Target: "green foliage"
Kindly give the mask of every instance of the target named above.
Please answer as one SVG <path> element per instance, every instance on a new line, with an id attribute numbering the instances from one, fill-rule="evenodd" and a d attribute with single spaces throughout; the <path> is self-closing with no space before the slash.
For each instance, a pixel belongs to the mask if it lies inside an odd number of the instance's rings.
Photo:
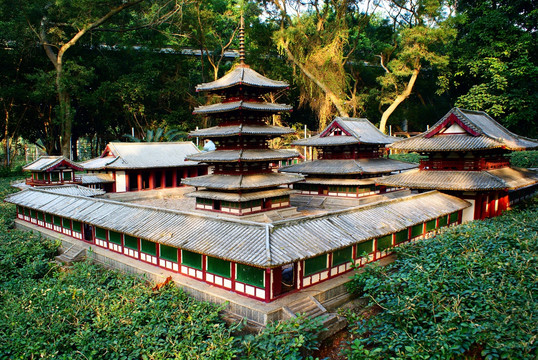
<path id="1" fill-rule="evenodd" d="M 173 129 L 165 132 L 165 129 L 161 128 L 154 129 L 156 130 L 148 129 L 145 135 L 142 140 L 129 134 L 122 135 L 124 137 L 133 142 L 170 142 L 184 140 L 187 138 L 187 133 L 183 132 Z"/>
<path id="2" fill-rule="evenodd" d="M 426 156 L 421 155 L 415 152 L 410 152 L 412 153 L 391 154 L 390 153 L 389 158 L 401 161 L 404 161 L 419 164 L 420 160 L 426 158 Z"/>
<path id="3" fill-rule="evenodd" d="M 538 312 L 534 298 L 538 290 L 537 283 L 536 255 L 538 250 L 538 226 L 536 219 L 538 204 L 537 200 L 527 209 L 510 211 L 497 218 L 481 221 L 476 221 L 448 229 L 436 237 L 399 248 L 396 262 L 388 266 L 367 266 L 364 273 L 354 275 L 351 285 L 352 291 L 369 299 L 369 305 L 381 312 L 371 317 L 354 314 L 350 315 L 351 330 L 355 337 L 347 354 L 352 359 L 450 359 L 478 353 L 485 359 L 507 358 L 516 359 L 534 359 L 538 348 L 534 340 L 538 334 L 535 322 Z"/>
<path id="4" fill-rule="evenodd" d="M 509 154 L 510 160 L 511 165 L 516 167 L 525 168 L 538 168 L 538 150 L 533 151 L 525 151 L 513 152 Z"/>
<path id="5" fill-rule="evenodd" d="M 142 279 L 87 262 L 79 263 L 69 268 L 61 268 L 53 262 L 60 242 L 41 238 L 31 233 L 13 230 L 14 206 L 3 202 L 0 206 L 0 305 L 0 358 L 26 358 L 33 357 L 61 359 L 171 359 L 300 359 L 318 346 L 316 334 L 321 327 L 320 319 L 312 320 L 303 317 L 270 325 L 259 334 L 242 336 L 234 335 L 241 325 L 227 326 L 218 314 L 223 308 L 210 303 L 196 301 L 176 286 L 167 286 L 156 292 Z M 0 198 L 13 191 L 7 179 L 0 179 Z"/>
<path id="6" fill-rule="evenodd" d="M 260 359 L 283 360 L 297 360 L 305 358 L 306 354 L 310 351 L 317 349 L 319 342 L 316 337 L 322 326 L 322 322 L 321 318 L 311 319 L 303 315 L 299 315 L 298 317 L 287 321 L 273 323 L 269 325 L 261 332 L 255 335 L 246 335 L 242 341 L 243 351 L 240 356 L 241 359 L 249 360 Z"/>

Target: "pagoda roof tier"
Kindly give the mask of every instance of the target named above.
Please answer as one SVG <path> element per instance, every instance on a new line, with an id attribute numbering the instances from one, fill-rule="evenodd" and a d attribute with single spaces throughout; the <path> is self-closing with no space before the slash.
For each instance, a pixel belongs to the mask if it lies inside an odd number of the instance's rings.
<path id="1" fill-rule="evenodd" d="M 264 190 L 245 193 L 229 193 L 220 191 L 200 190 L 192 192 L 187 194 L 187 196 L 192 197 L 216 200 L 235 202 L 244 202 L 248 201 L 281 196 L 288 195 L 296 191 L 286 188 L 278 188 L 276 189 Z"/>
<path id="2" fill-rule="evenodd" d="M 419 135 L 406 139 L 401 140 L 389 146 L 390 148 L 399 150 L 424 152 L 439 151 L 454 151 L 483 150 L 499 148 L 504 148 L 510 150 L 529 150 L 538 148 L 538 140 L 523 137 L 515 134 L 509 131 L 484 112 L 465 110 L 457 108 L 453 108 L 441 119 L 427 131 Z"/>
<path id="3" fill-rule="evenodd" d="M 372 185 L 376 183 L 377 177 L 357 179 L 347 178 L 336 178 L 332 177 L 328 178 L 318 177 L 308 177 L 300 183 L 303 183 L 321 185 L 334 185 L 351 186 Z"/>
<path id="4" fill-rule="evenodd" d="M 502 190 L 500 189 L 512 190 L 538 183 L 538 173 L 524 169 L 506 167 L 506 168 L 484 171 L 458 171 L 436 170 L 414 170 L 394 175 L 381 178 L 376 182 L 381 185 L 404 187 L 415 189 L 431 189 L 440 190 L 469 191 Z"/>
<path id="5" fill-rule="evenodd" d="M 337 146 L 357 144 L 363 143 L 368 144 L 377 144 L 382 145 L 391 144 L 399 139 L 382 134 L 368 119 L 362 118 L 336 117 L 323 131 L 322 133 L 313 137 L 305 139 L 301 139 L 293 142 L 293 145 L 304 146 Z"/>
<path id="6" fill-rule="evenodd" d="M 279 136 L 287 134 L 294 133 L 293 129 L 284 127 L 265 125 L 258 125 L 238 124 L 240 125 L 218 126 L 197 130 L 189 133 L 190 136 L 209 137 L 223 137 L 243 135 L 256 135 Z"/>
<path id="7" fill-rule="evenodd" d="M 200 84 L 196 86 L 196 91 L 215 91 L 230 88 L 236 86 L 245 85 L 265 89 L 271 91 L 288 88 L 289 86 L 286 82 L 269 79 L 252 69 L 247 65 L 240 64 L 235 66 L 232 70 L 222 77 L 212 82 Z"/>
<path id="8" fill-rule="evenodd" d="M 207 114 L 224 113 L 233 111 L 242 110 L 273 113 L 283 111 L 292 111 L 292 106 L 284 104 L 250 101 L 241 100 L 239 101 L 227 102 L 201 106 L 195 108 L 192 114 Z"/>
<path id="9" fill-rule="evenodd" d="M 257 189 L 277 186 L 297 182 L 305 178 L 301 176 L 292 174 L 270 173 L 263 173 L 259 174 L 233 175 L 217 174 L 213 174 L 183 179 L 181 183 L 197 187 L 204 187 L 209 189 L 230 190 L 242 190 Z"/>
<path id="10" fill-rule="evenodd" d="M 317 160 L 309 162 L 304 162 L 279 169 L 283 172 L 307 174 L 339 174 L 343 175 L 354 174 L 361 174 L 365 173 L 369 174 L 384 173 L 407 170 L 418 167 L 418 164 L 411 163 L 385 158 L 369 158 L 365 159 L 335 159 Z"/>
<path id="11" fill-rule="evenodd" d="M 291 158 L 298 157 L 300 154 L 292 150 L 270 149 L 241 149 L 239 150 L 217 150 L 208 152 L 204 152 L 187 156 L 186 159 L 195 161 L 211 163 L 226 162 L 249 161 L 249 162 L 264 161 L 270 161 L 283 160 Z"/>

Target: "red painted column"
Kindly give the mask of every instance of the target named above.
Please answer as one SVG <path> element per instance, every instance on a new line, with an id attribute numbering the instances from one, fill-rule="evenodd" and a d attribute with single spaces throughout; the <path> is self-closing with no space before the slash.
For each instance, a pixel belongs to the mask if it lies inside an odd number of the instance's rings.
<path id="1" fill-rule="evenodd" d="M 130 181 L 129 183 L 130 179 L 128 178 L 130 178 L 129 174 L 126 170 L 125 175 L 126 191 L 127 192 L 131 191 L 130 190 L 130 185 L 129 187 Z M 114 190 L 115 192 L 115 189 Z"/>
<path id="2" fill-rule="evenodd" d="M 166 170 L 164 169 L 162 170 L 161 183 L 161 188 L 166 188 Z"/>
<path id="3" fill-rule="evenodd" d="M 150 173 L 149 178 L 149 189 L 151 190 L 155 188 L 155 186 L 154 182 L 155 182 L 154 176 L 154 172 L 153 169 Z"/>
<path id="4" fill-rule="evenodd" d="M 270 302 L 271 298 L 271 291 L 272 287 L 271 278 L 271 270 L 270 268 L 266 268 L 265 271 L 265 302 Z"/>
<path id="5" fill-rule="evenodd" d="M 142 190 L 142 175 L 143 174 L 139 173 L 137 175 L 138 191 Z"/>
<path id="6" fill-rule="evenodd" d="M 172 173 L 172 181 L 173 185 L 172 186 L 173 188 L 177 187 L 177 169 L 174 169 Z"/>

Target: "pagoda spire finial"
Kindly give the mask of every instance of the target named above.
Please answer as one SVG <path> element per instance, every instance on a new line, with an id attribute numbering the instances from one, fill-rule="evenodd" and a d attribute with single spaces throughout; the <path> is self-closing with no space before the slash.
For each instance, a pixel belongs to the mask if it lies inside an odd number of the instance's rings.
<path id="1" fill-rule="evenodd" d="M 239 34 L 239 41 L 240 43 L 239 48 L 239 52 L 240 64 L 243 65 L 245 64 L 245 51 L 244 36 L 245 38 L 244 29 L 244 20 L 243 13 L 241 13 L 240 25 Z"/>

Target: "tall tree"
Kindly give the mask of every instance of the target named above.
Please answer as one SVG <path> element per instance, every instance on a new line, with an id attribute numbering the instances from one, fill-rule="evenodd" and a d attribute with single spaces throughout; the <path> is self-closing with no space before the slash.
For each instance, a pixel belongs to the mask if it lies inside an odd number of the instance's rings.
<path id="1" fill-rule="evenodd" d="M 444 23 L 445 15 L 443 11 L 447 5 L 444 0 L 413 0 L 409 1 L 391 0 L 389 4 L 389 13 L 397 32 L 393 45 L 386 48 L 379 54 L 380 64 L 385 71 L 385 76 L 378 78 L 382 87 L 381 105 L 385 104 L 389 106 L 383 111 L 379 127 L 380 131 L 386 132 L 386 126 L 389 118 L 399 105 L 409 97 L 423 67 L 440 68 L 448 66 L 448 57 L 444 52 L 443 48 L 456 33 Z"/>
<path id="2" fill-rule="evenodd" d="M 474 110 L 483 110 L 500 121 L 510 129 L 517 130 L 524 128 L 529 136 L 538 136 L 536 124 L 538 117 L 538 61 L 536 55 L 538 51 L 538 14 L 535 0 L 491 0 L 485 1 L 463 0 L 458 2 L 458 9 L 461 14 L 457 27 L 458 35 L 453 47 L 452 60 L 455 92 L 457 96 L 456 105 Z"/>

